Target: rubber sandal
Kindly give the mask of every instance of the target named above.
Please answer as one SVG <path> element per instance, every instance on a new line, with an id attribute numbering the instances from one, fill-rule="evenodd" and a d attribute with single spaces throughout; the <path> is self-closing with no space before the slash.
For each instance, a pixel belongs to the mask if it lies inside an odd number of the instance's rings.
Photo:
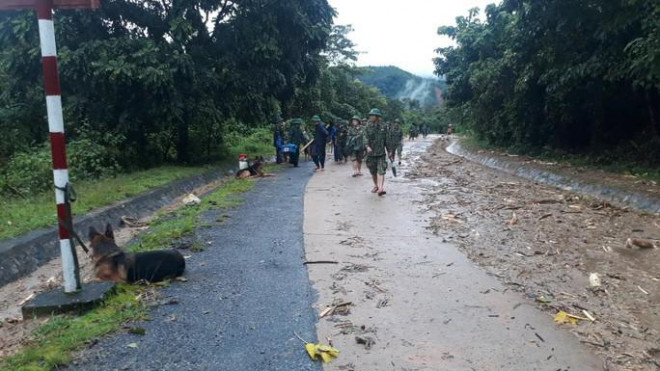
<path id="1" fill-rule="evenodd" d="M 378 187 L 374 187 L 371 191 L 371 193 L 377 193 L 378 191 Z"/>
<path id="2" fill-rule="evenodd" d="M 378 196 L 382 196 L 386 194 L 388 192 L 384 191 L 380 191 L 379 193 L 378 191 Z"/>

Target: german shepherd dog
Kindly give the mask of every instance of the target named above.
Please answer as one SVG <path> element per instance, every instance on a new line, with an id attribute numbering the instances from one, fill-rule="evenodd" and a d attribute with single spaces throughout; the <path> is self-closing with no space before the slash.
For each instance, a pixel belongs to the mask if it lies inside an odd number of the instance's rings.
<path id="1" fill-rule="evenodd" d="M 273 176 L 273 174 L 265 173 L 263 169 L 263 166 L 265 162 L 263 156 L 259 156 L 247 169 L 238 170 L 236 174 L 236 178 L 241 179 L 247 178 L 255 176 L 262 177 L 268 177 Z"/>
<path id="2" fill-rule="evenodd" d="M 90 227 L 88 235 L 90 242 L 90 247 L 95 268 L 96 280 L 133 283 L 142 280 L 150 282 L 156 282 L 182 275 L 185 269 L 185 260 L 180 252 L 176 250 L 163 250 L 133 253 L 126 252 L 115 244 L 113 229 L 111 225 L 107 223 L 104 235 L 97 231 L 94 227 Z"/>

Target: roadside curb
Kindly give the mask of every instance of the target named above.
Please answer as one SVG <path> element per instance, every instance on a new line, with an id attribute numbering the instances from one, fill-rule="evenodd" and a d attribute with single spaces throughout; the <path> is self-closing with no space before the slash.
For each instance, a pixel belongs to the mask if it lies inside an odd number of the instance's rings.
<path id="1" fill-rule="evenodd" d="M 178 197 L 194 189 L 222 178 L 233 167 L 227 166 L 219 169 L 179 180 L 146 192 L 134 197 L 108 206 L 102 207 L 84 215 L 74 216 L 74 228 L 82 236 L 86 235 L 86 232 L 90 226 L 101 226 L 107 223 L 117 226 L 121 216 L 129 216 L 137 218 L 142 218 L 151 214 L 170 203 Z M 22 236 L 16 237 L 0 242 L 0 287 L 5 285 L 35 271 L 41 266 L 59 255 L 57 231 L 55 227 L 32 231 Z"/>
<path id="2" fill-rule="evenodd" d="M 640 211 L 649 213 L 660 214 L 660 199 L 653 198 L 651 195 L 638 192 L 625 191 L 621 189 L 587 182 L 575 179 L 571 177 L 521 164 L 472 152 L 461 146 L 459 140 L 454 140 L 445 150 L 449 153 L 464 158 L 490 168 L 496 169 L 522 178 L 557 187 L 564 190 L 590 196 L 613 204 L 622 207 L 631 207 Z"/>

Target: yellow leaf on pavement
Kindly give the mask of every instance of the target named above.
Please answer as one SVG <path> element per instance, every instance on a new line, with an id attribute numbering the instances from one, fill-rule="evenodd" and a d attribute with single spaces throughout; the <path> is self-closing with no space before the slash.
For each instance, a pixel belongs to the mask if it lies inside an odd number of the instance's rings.
<path id="1" fill-rule="evenodd" d="M 317 357 L 316 352 L 316 345 L 311 343 L 308 343 L 304 345 L 307 352 L 312 360 L 316 360 Z"/>
<path id="2" fill-rule="evenodd" d="M 331 347 L 327 345 L 319 344 L 306 343 L 305 348 L 307 352 L 312 360 L 317 360 L 319 356 L 325 364 L 338 357 L 339 351 L 335 348 Z"/>
<path id="3" fill-rule="evenodd" d="M 570 315 L 564 311 L 560 311 L 555 317 L 554 321 L 560 324 L 567 323 L 571 323 L 569 324 L 576 325 L 578 322 L 578 318 L 574 318 L 576 317 Z"/>

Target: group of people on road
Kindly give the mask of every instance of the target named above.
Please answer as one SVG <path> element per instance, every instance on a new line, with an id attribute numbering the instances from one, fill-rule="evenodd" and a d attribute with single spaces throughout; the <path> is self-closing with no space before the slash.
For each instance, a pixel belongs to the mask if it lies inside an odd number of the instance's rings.
<path id="1" fill-rule="evenodd" d="M 285 135 L 284 120 L 278 117 L 274 130 L 273 142 L 276 152 L 276 163 L 282 163 L 287 161 L 297 167 L 301 153 L 310 154 L 315 165 L 315 171 L 324 171 L 325 165 L 327 144 L 330 143 L 336 163 L 345 163 L 350 159 L 353 165 L 352 177 L 362 176 L 362 164 L 365 163 L 372 177 L 374 186 L 370 191 L 381 196 L 386 194 L 384 186 L 386 172 L 388 168 L 388 159 L 393 168 L 392 170 L 396 175 L 395 160 L 398 155 L 398 164 L 401 164 L 401 158 L 404 135 L 401 123 L 398 119 L 390 123 L 385 123 L 382 118 L 382 113 L 379 109 L 375 108 L 368 113 L 368 119 L 353 116 L 350 121 L 340 120 L 335 124 L 326 125 L 317 114 L 312 117 L 312 141 L 303 125 L 302 119 L 296 118 L 291 120 L 289 134 Z"/>
<path id="2" fill-rule="evenodd" d="M 428 124 L 424 123 L 420 124 L 419 126 L 413 123 L 410 128 L 409 133 L 409 140 L 413 141 L 418 137 L 420 133 L 422 134 L 423 138 L 426 138 L 429 133 L 430 129 Z"/>

